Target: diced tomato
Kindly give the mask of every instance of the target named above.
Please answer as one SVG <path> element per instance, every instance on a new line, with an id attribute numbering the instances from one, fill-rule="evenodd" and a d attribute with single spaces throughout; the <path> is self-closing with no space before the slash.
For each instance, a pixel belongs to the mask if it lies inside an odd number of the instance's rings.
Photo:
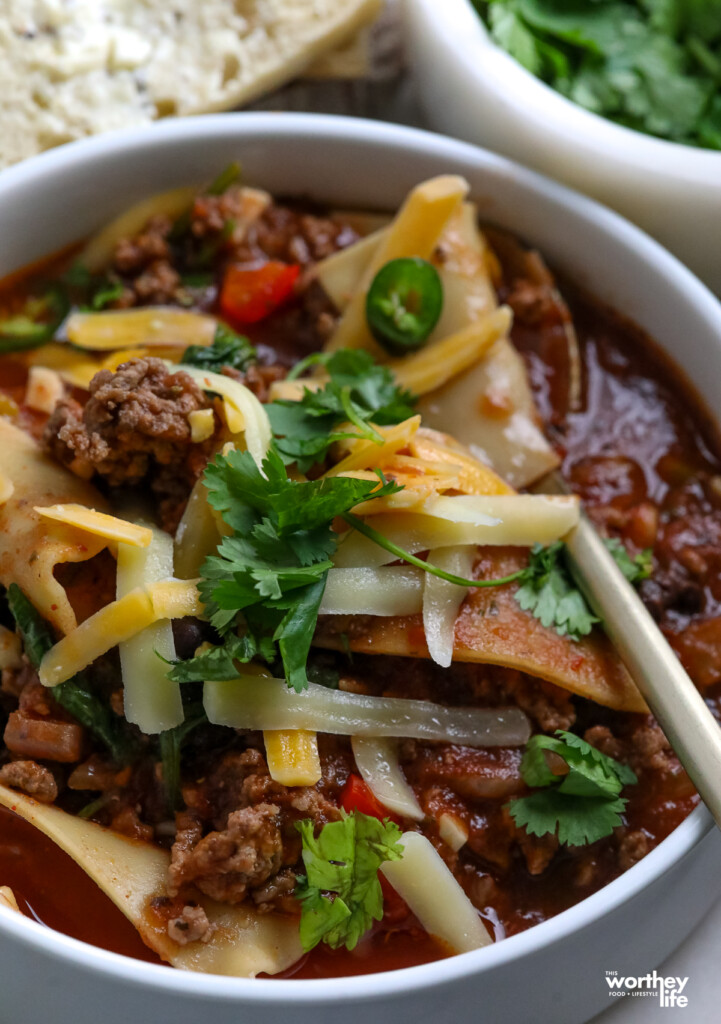
<path id="1" fill-rule="evenodd" d="M 375 796 L 362 778 L 355 774 L 351 774 L 341 794 L 341 804 L 346 812 L 356 811 L 383 820 L 388 818 L 400 825 L 400 820 L 386 809 Z M 410 912 L 407 904 L 381 873 L 378 874 L 384 899 L 384 911 L 383 922 L 385 927 L 394 926 L 406 919 Z"/>
<path id="2" fill-rule="evenodd" d="M 261 321 L 290 298 L 300 271 L 300 265 L 288 264 L 277 261 L 270 261 L 257 266 L 231 265 L 226 271 L 221 288 L 220 303 L 223 314 L 234 324 L 241 326 Z"/>
<path id="3" fill-rule="evenodd" d="M 341 794 L 341 804 L 346 813 L 356 810 L 364 814 L 383 820 L 387 818 L 398 821 L 375 796 L 362 778 L 355 774 L 351 774 Z"/>

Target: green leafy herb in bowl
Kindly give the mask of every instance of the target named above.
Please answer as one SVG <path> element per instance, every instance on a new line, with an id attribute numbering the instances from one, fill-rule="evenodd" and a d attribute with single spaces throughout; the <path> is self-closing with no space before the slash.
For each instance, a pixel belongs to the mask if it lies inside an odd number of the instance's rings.
<path id="1" fill-rule="evenodd" d="M 721 0 L 514 0 L 472 0 L 488 27 L 494 41 L 528 70 L 578 105 L 631 129 L 679 143 L 721 150 Z"/>

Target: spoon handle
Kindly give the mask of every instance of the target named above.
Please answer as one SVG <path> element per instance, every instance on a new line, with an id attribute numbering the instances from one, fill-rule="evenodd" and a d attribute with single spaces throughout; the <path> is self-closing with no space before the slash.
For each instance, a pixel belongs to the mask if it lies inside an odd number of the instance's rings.
<path id="1" fill-rule="evenodd" d="M 566 539 L 574 576 L 594 612 L 602 619 L 606 632 L 716 822 L 721 828 L 721 728 L 637 593 L 623 576 L 605 545 L 588 518 L 582 514 L 581 520 Z"/>

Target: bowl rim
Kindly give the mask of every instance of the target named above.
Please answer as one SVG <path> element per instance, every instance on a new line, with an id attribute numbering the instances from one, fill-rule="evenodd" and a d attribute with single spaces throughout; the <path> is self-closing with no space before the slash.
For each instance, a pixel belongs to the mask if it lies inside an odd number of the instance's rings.
<path id="1" fill-rule="evenodd" d="M 224 1002 L 263 1003 L 290 1007 L 299 1003 L 323 1005 L 399 996 L 480 974 L 531 954 L 588 927 L 631 900 L 675 866 L 714 826 L 710 815 L 702 803 L 647 856 L 602 889 L 549 920 L 489 947 L 424 965 L 375 974 L 313 980 L 245 979 L 178 971 L 109 952 L 50 929 L 0 906 L 0 931 L 27 948 L 98 974 L 161 992 L 165 991 Z M 0 173 L 0 202 L 16 189 L 32 190 L 46 179 L 97 158 L 139 156 L 173 141 L 201 143 L 204 138 L 221 137 L 241 145 L 255 139 L 281 146 L 313 138 L 315 143 L 344 141 L 355 145 L 388 148 L 407 160 L 429 157 L 463 168 L 467 166 L 505 176 L 547 202 L 563 205 L 597 231 L 613 236 L 639 258 L 649 262 L 662 279 L 672 279 L 698 313 L 716 324 L 721 337 L 721 306 L 707 288 L 669 252 L 634 225 L 601 204 L 516 163 L 475 146 L 426 131 L 355 118 L 329 115 L 282 113 L 234 113 L 170 120 L 149 128 L 124 129 L 48 151 Z"/>
<path id="2" fill-rule="evenodd" d="M 690 181 L 698 179 L 717 185 L 721 177 L 721 152 L 652 136 L 619 124 L 572 101 L 534 75 L 493 41 L 480 14 L 469 0 L 447 0 L 441 5 L 435 0 L 409 0 L 408 11 L 417 2 L 433 24 L 436 43 L 445 45 L 464 66 L 467 73 L 476 79 L 483 76 L 484 87 L 503 97 L 505 104 L 523 108 L 526 113 L 577 145 L 581 142 L 588 148 L 609 158 L 609 146 L 614 160 L 668 173 Z"/>

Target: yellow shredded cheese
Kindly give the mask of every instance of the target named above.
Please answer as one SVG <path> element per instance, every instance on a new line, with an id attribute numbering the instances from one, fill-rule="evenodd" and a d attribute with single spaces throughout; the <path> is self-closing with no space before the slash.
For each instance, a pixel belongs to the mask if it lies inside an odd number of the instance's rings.
<path id="1" fill-rule="evenodd" d="M 211 345 L 214 339 L 217 323 L 214 318 L 206 315 L 169 307 L 153 307 L 125 310 L 112 310 L 93 313 L 75 313 L 67 320 L 66 331 L 69 340 L 75 345 L 84 349 L 102 351 L 131 349 L 140 346 L 155 348 L 159 347 L 186 348 L 191 345 Z"/>
<path id="2" fill-rule="evenodd" d="M 366 439 L 350 441 L 351 452 L 327 472 L 326 476 L 333 477 L 352 471 L 370 469 L 383 466 L 385 460 L 409 444 L 420 425 L 420 416 L 415 416 L 391 427 L 374 427 L 383 439 L 382 445 Z"/>
<path id="3" fill-rule="evenodd" d="M 29 371 L 28 379 L 25 397 L 25 405 L 37 411 L 48 414 L 52 413 L 57 403 L 64 395 L 64 387 L 62 379 L 56 371 L 43 366 L 32 366 Z"/>
<path id="4" fill-rule="evenodd" d="M 316 733 L 308 730 L 265 730 L 263 734 L 269 773 L 274 781 L 287 786 L 313 786 L 321 779 L 321 768 Z"/>
<path id="5" fill-rule="evenodd" d="M 124 713 L 127 720 L 136 725 L 147 735 L 156 734 L 179 725 L 184 719 L 184 713 L 180 685 L 168 678 L 168 663 L 177 659 L 171 621 L 162 620 L 153 623 L 144 630 L 118 645 L 123 685 Z M 157 526 L 151 526 L 152 539 L 149 546 L 140 548 L 120 543 L 118 547 L 116 596 L 119 600 L 137 587 L 165 580 L 173 574 L 173 539 Z"/>
<path id="6" fill-rule="evenodd" d="M 203 390 L 220 395 L 224 401 L 224 409 L 228 426 L 234 436 L 234 441 L 242 441 L 256 462 L 260 466 L 270 446 L 272 434 L 268 416 L 263 406 L 252 392 L 239 382 L 223 375 L 180 363 L 176 368 L 180 371 L 186 372 Z"/>
<path id="7" fill-rule="evenodd" d="M 159 620 L 202 615 L 203 609 L 195 581 L 170 580 L 143 587 L 138 587 L 96 612 L 52 647 L 43 658 L 39 671 L 40 681 L 46 686 L 55 686 L 86 668 L 108 650 L 129 639 Z"/>
<path id="8" fill-rule="evenodd" d="M 213 410 L 209 409 L 200 409 L 191 411 L 188 415 L 188 420 L 191 431 L 191 441 L 194 443 L 202 443 L 213 435 L 215 428 L 215 422 Z"/>
<path id="9" fill-rule="evenodd" d="M 398 385 L 420 395 L 437 389 L 478 362 L 497 340 L 507 334 L 511 323 L 511 313 L 509 307 L 503 306 L 487 316 L 474 322 L 431 346 L 388 364 L 394 375 Z"/>
<path id="10" fill-rule="evenodd" d="M 152 530 L 78 504 L 58 504 L 47 507 L 35 506 L 34 510 L 42 517 L 60 522 L 115 542 L 128 544 L 137 547 L 148 547 L 152 538 Z"/>

